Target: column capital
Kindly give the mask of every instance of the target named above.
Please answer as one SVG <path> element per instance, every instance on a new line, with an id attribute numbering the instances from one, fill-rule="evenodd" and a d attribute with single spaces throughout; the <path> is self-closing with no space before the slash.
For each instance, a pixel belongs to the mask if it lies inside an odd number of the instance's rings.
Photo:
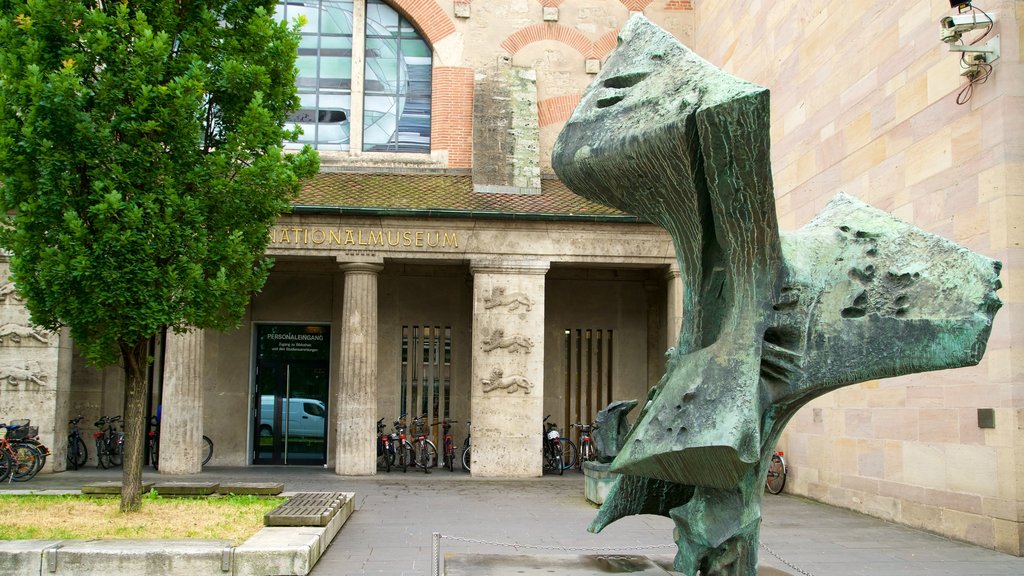
<path id="1" fill-rule="evenodd" d="M 488 273 L 495 274 L 515 274 L 528 275 L 532 274 L 543 275 L 550 269 L 550 262 L 538 260 L 513 260 L 482 259 L 471 261 L 470 265 L 471 273 L 475 275 Z"/>
<path id="2" fill-rule="evenodd" d="M 339 262 L 339 266 L 341 270 L 347 274 L 352 273 L 374 274 L 375 275 L 380 273 L 384 268 L 383 263 L 369 262 L 362 261 L 360 262 Z"/>
<path id="3" fill-rule="evenodd" d="M 665 273 L 665 280 L 672 280 L 681 278 L 681 271 L 679 267 L 678 262 L 674 262 L 669 265 Z"/>

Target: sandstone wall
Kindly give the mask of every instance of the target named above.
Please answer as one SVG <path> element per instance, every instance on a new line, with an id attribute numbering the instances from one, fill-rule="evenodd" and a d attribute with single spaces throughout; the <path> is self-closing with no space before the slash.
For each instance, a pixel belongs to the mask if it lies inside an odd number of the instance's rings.
<path id="1" fill-rule="evenodd" d="M 939 41 L 939 18 L 954 13 L 939 0 L 895 3 L 878 1 L 785 0 L 778 2 L 698 2 L 695 49 L 714 64 L 771 89 L 773 164 L 778 211 L 783 229 L 802 227 L 837 191 L 845 191 L 921 227 L 1003 261 L 1003 308 L 997 316 L 985 359 L 978 367 L 865 383 L 818 399 L 795 417 L 781 443 L 793 471 L 786 489 L 830 503 L 1019 555 L 1024 551 L 1024 372 L 1020 341 L 1024 207 L 1024 68 L 1021 64 L 1024 1 L 979 1 L 974 4 L 998 16 L 992 35 L 999 34 L 1002 52 L 987 83 L 977 86 L 969 102 L 956 104 L 966 81 L 960 76 L 959 59 Z M 993 409 L 995 428 L 979 427 L 979 410 Z"/>

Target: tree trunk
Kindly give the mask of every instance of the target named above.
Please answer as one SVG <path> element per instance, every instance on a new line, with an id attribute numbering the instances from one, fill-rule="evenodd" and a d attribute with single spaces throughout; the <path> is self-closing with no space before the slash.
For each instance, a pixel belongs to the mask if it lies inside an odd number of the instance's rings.
<path id="1" fill-rule="evenodd" d="M 149 339 L 142 339 L 133 343 L 121 343 L 121 352 L 125 375 L 125 389 L 126 401 L 124 417 L 124 427 L 125 431 L 121 499 L 120 512 L 137 512 L 141 507 L 141 482 L 143 453 L 145 438 L 145 408 L 147 387 L 146 372 L 149 363 L 148 352 Z"/>

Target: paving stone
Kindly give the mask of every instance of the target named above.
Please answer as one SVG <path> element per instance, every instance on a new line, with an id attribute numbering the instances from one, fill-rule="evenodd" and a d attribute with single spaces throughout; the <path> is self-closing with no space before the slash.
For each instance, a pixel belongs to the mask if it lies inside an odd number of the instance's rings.
<path id="1" fill-rule="evenodd" d="M 223 495 L 264 495 L 273 496 L 280 495 L 284 489 L 284 484 L 279 482 L 228 482 L 224 483 L 220 483 L 216 492 Z"/>

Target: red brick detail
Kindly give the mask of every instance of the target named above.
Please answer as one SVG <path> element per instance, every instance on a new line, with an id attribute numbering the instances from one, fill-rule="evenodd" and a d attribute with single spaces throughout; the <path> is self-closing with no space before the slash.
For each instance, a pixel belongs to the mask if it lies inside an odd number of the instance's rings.
<path id="1" fill-rule="evenodd" d="M 668 0 L 666 3 L 665 10 L 686 11 L 692 11 L 694 8 L 692 0 Z"/>
<path id="2" fill-rule="evenodd" d="M 618 39 L 618 31 L 612 31 L 605 34 L 594 43 L 594 48 L 593 48 L 596 58 L 603 58 L 606 56 L 617 47 Z"/>
<path id="3" fill-rule="evenodd" d="M 427 42 L 432 45 L 456 31 L 455 26 L 448 14 L 440 8 L 435 0 L 391 0 L 393 7 L 413 23 Z"/>
<path id="4" fill-rule="evenodd" d="M 568 119 L 579 103 L 581 99 L 581 95 L 577 93 L 549 98 L 542 101 L 538 102 L 538 116 L 539 126 L 543 127 L 551 124 L 563 122 Z"/>
<path id="5" fill-rule="evenodd" d="M 472 168 L 473 112 L 473 100 L 474 72 L 472 68 L 454 67 L 433 67 L 432 77 L 431 150 L 448 150 L 448 168 Z"/>
<path id="6" fill-rule="evenodd" d="M 563 43 L 577 50 L 586 58 L 595 57 L 593 43 L 578 30 L 555 23 L 536 23 L 510 35 L 500 46 L 510 54 L 514 54 L 527 45 L 539 41 L 550 40 Z"/>
<path id="7" fill-rule="evenodd" d="M 540 4 L 544 7 L 558 7 L 564 0 L 540 0 Z"/>

